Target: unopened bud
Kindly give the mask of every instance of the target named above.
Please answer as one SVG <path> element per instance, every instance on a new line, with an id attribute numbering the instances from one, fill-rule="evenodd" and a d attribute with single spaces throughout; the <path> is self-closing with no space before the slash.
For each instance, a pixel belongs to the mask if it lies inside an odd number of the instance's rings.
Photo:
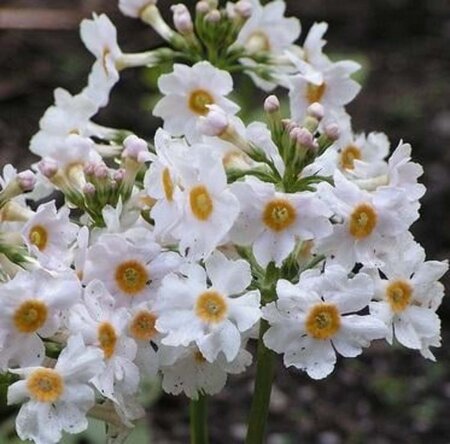
<path id="1" fill-rule="evenodd" d="M 148 146 L 146 141 L 134 135 L 129 135 L 124 141 L 124 149 L 122 153 L 122 158 L 130 158 L 140 163 L 143 163 L 151 159 L 151 156 L 148 150 Z"/>
<path id="2" fill-rule="evenodd" d="M 17 180 L 20 187 L 24 192 L 32 191 L 33 190 L 36 183 L 36 177 L 34 173 L 30 170 L 26 170 L 17 174 L 16 179 Z"/>
<path id="3" fill-rule="evenodd" d="M 189 11 L 184 4 L 177 4 L 170 7 L 173 12 L 173 17 L 175 28 L 182 34 L 191 34 L 193 31 L 193 24 L 191 16 Z"/>
<path id="4" fill-rule="evenodd" d="M 307 111 L 308 115 L 320 121 L 323 119 L 324 115 L 324 108 L 320 103 L 316 102 L 313 102 L 307 109 Z"/>
<path id="5" fill-rule="evenodd" d="M 229 125 L 229 120 L 227 114 L 219 106 L 215 105 L 210 105 L 208 114 L 200 117 L 197 124 L 199 131 L 203 134 L 207 136 L 221 136 L 227 129 Z"/>
<path id="6" fill-rule="evenodd" d="M 333 123 L 328 125 L 325 128 L 325 133 L 328 138 L 334 141 L 340 138 L 340 130 L 339 126 L 335 123 Z"/>
<path id="7" fill-rule="evenodd" d="M 51 159 L 44 159 L 39 162 L 37 166 L 42 175 L 47 178 L 50 179 L 54 176 L 55 176 L 58 171 L 58 166 L 56 162 Z"/>
<path id="8" fill-rule="evenodd" d="M 206 15 L 205 20 L 210 23 L 217 23 L 220 21 L 221 17 L 219 10 L 215 9 L 213 9 Z"/>
<path id="9" fill-rule="evenodd" d="M 237 14 L 244 18 L 248 18 L 250 17 L 252 13 L 253 7 L 252 3 L 246 0 L 239 0 L 235 5 L 235 10 Z"/>
<path id="10" fill-rule="evenodd" d="M 296 137 L 297 143 L 308 148 L 314 148 L 317 146 L 316 145 L 313 134 L 305 128 L 298 128 L 298 130 L 295 135 Z"/>
<path id="11" fill-rule="evenodd" d="M 126 173 L 125 169 L 121 168 L 115 171 L 113 176 L 113 180 L 120 183 L 121 182 L 122 182 L 124 178 Z"/>
<path id="12" fill-rule="evenodd" d="M 95 166 L 94 171 L 94 175 L 96 179 L 100 179 L 100 180 L 108 178 L 109 175 L 109 171 L 107 167 L 104 163 L 99 163 Z"/>
<path id="13" fill-rule="evenodd" d="M 92 196 L 96 193 L 96 189 L 94 185 L 92 183 L 88 182 L 83 187 L 83 194 L 85 194 L 87 196 Z"/>
<path id="14" fill-rule="evenodd" d="M 206 14 L 208 13 L 210 9 L 209 5 L 207 1 L 201 0 L 196 5 L 196 9 L 197 13 L 202 14 Z"/>
<path id="15" fill-rule="evenodd" d="M 294 128 L 298 127 L 298 124 L 294 121 L 290 119 L 283 119 L 282 122 L 282 124 L 286 132 L 290 133 Z"/>
<path id="16" fill-rule="evenodd" d="M 264 103 L 264 111 L 270 114 L 274 113 L 280 110 L 280 103 L 278 98 L 274 95 L 269 95 L 266 99 Z"/>
<path id="17" fill-rule="evenodd" d="M 90 176 L 94 175 L 96 164 L 95 162 L 88 162 L 88 163 L 84 165 L 83 169 L 84 173 L 86 176 Z"/>

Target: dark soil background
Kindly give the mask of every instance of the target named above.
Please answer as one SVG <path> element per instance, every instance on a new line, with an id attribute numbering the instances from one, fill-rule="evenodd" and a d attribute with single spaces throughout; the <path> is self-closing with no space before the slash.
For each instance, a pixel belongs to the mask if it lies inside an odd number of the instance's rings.
<path id="1" fill-rule="evenodd" d="M 413 144 L 414 156 L 426 168 L 423 180 L 429 190 L 423 200 L 422 217 L 412 228 L 418 239 L 426 248 L 430 258 L 443 259 L 449 256 L 450 238 L 450 0 L 287 0 L 289 14 L 301 17 L 304 36 L 312 22 L 326 20 L 330 23 L 327 51 L 333 55 L 358 58 L 365 66 L 364 89 L 349 108 L 356 130 L 377 130 L 387 132 L 394 147 L 401 138 Z M 399 348 L 390 348 L 383 343 L 375 344 L 359 359 L 341 359 L 333 375 L 324 381 L 314 383 L 301 373 L 279 366 L 272 399 L 267 442 L 271 444 L 317 443 L 324 444 L 450 443 L 450 303 L 446 299 L 440 311 L 443 321 L 443 347 L 436 352 L 438 363 L 426 362 L 419 354 Z M 161 43 L 153 32 L 138 22 L 121 16 L 114 0 L 0 0 L 0 166 L 10 162 L 25 169 L 33 159 L 27 151 L 29 139 L 37 131 L 39 118 L 53 101 L 52 90 L 59 85 L 76 94 L 84 85 L 93 60 L 79 40 L 76 22 L 93 12 L 106 12 L 117 26 L 122 50 L 129 52 L 151 48 Z M 149 138 L 159 123 L 151 114 L 150 76 L 141 70 L 125 72 L 119 85 L 114 91 L 110 108 L 101 112 L 97 122 L 131 130 Z M 213 444 L 242 443 L 252 389 L 252 372 L 231 379 L 225 391 L 211 401 L 209 420 Z M 148 418 L 155 443 L 188 443 L 187 401 L 181 397 L 162 396 L 149 410 Z M 61 9 L 65 14 L 57 19 L 40 15 L 49 8 Z M 160 0 L 161 9 L 168 18 L 170 1 Z M 13 29 L 25 24 L 45 29 Z M 23 16 L 23 10 L 36 7 L 37 12 Z M 249 83 L 243 82 L 240 87 L 249 88 Z M 449 289 L 449 277 L 444 282 Z"/>

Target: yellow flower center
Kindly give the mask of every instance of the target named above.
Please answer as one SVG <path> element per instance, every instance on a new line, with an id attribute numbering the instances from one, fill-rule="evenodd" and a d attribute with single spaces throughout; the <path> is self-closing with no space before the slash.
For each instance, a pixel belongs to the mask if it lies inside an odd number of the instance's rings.
<path id="1" fill-rule="evenodd" d="M 107 58 L 111 53 L 110 49 L 107 47 L 105 47 L 102 54 L 102 65 L 106 75 L 109 75 L 108 65 L 107 60 Z"/>
<path id="2" fill-rule="evenodd" d="M 130 296 L 133 296 L 142 291 L 146 287 L 149 277 L 147 270 L 139 261 L 131 260 L 122 263 L 116 268 L 115 277 L 116 282 L 120 290 Z"/>
<path id="3" fill-rule="evenodd" d="M 370 235 L 373 231 L 377 223 L 377 214 L 374 208 L 369 204 L 360 204 L 355 208 L 350 217 L 349 231 L 351 235 L 358 239 L 363 239 Z"/>
<path id="4" fill-rule="evenodd" d="M 145 310 L 141 310 L 136 314 L 131 322 L 129 329 L 131 334 L 135 339 L 143 341 L 149 341 L 157 334 L 157 330 L 155 329 L 155 325 L 157 318 L 154 314 L 149 311 Z"/>
<path id="5" fill-rule="evenodd" d="M 198 350 L 194 352 L 194 359 L 197 364 L 204 364 L 206 362 L 206 358 L 203 355 L 199 350 Z"/>
<path id="6" fill-rule="evenodd" d="M 211 105 L 215 103 L 213 98 L 210 93 L 204 90 L 199 89 L 191 92 L 189 97 L 188 104 L 190 110 L 196 114 L 204 116 L 204 115 L 208 114 L 209 110 L 207 105 Z"/>
<path id="7" fill-rule="evenodd" d="M 173 201 L 174 187 L 174 185 L 170 175 L 170 172 L 168 168 L 163 169 L 162 178 L 162 182 L 165 195 L 166 199 L 170 202 Z"/>
<path id="8" fill-rule="evenodd" d="M 311 104 L 316 102 L 320 102 L 323 97 L 324 94 L 326 89 L 326 84 L 324 83 L 317 85 L 315 84 L 309 83 L 307 84 L 306 97 L 307 101 Z"/>
<path id="9" fill-rule="evenodd" d="M 100 346 L 104 353 L 104 357 L 107 359 L 111 358 L 114 354 L 117 342 L 117 335 L 114 327 L 108 322 L 102 322 L 98 327 L 97 335 Z"/>
<path id="10" fill-rule="evenodd" d="M 213 202 L 209 193 L 206 187 L 202 185 L 198 185 L 191 189 L 190 194 L 190 205 L 193 215 L 198 219 L 202 221 L 208 220 L 212 212 L 214 207 Z"/>
<path id="11" fill-rule="evenodd" d="M 64 380 L 56 370 L 48 368 L 40 368 L 31 373 L 28 377 L 26 382 L 27 388 L 32 398 L 38 402 L 53 403 L 59 399 L 63 393 L 64 389 Z"/>
<path id="12" fill-rule="evenodd" d="M 360 160 L 361 158 L 361 152 L 359 148 L 354 145 L 349 145 L 342 151 L 341 155 L 341 159 L 340 161 L 342 168 L 351 170 L 354 169 L 354 161 L 356 160 Z"/>
<path id="13" fill-rule="evenodd" d="M 48 313 L 47 305 L 41 301 L 37 300 L 27 300 L 20 305 L 15 312 L 13 318 L 14 324 L 18 331 L 22 333 L 33 333 L 40 329 L 45 323 L 47 319 Z"/>
<path id="14" fill-rule="evenodd" d="M 295 222 L 296 218 L 296 212 L 294 207 L 288 200 L 284 199 L 273 199 L 267 203 L 263 212 L 263 221 L 266 226 L 275 231 L 279 232 L 284 230 L 290 226 Z"/>
<path id="15" fill-rule="evenodd" d="M 393 312 L 395 313 L 399 313 L 405 310 L 409 305 L 411 301 L 413 289 L 411 285 L 407 282 L 403 280 L 396 280 L 389 284 L 386 289 L 386 298 L 390 305 Z"/>
<path id="16" fill-rule="evenodd" d="M 254 53 L 262 51 L 270 51 L 271 47 L 270 42 L 268 38 L 266 33 L 258 30 L 252 33 L 248 38 L 245 46 L 249 52 Z"/>
<path id="17" fill-rule="evenodd" d="M 40 225 L 37 225 L 32 227 L 30 231 L 28 236 L 30 243 L 37 247 L 40 251 L 44 251 L 46 247 L 48 242 L 48 233 L 45 227 L 44 227 Z"/>
<path id="18" fill-rule="evenodd" d="M 311 308 L 306 320 L 306 330 L 309 335 L 316 339 L 326 340 L 336 334 L 340 328 L 341 323 L 339 311 L 334 304 L 326 303 L 320 303 Z"/>
<path id="19" fill-rule="evenodd" d="M 226 316 L 228 311 L 227 303 L 224 297 L 219 293 L 215 291 L 206 291 L 199 296 L 197 300 L 195 310 L 198 317 L 205 322 L 210 323 L 218 323 L 222 321 Z"/>

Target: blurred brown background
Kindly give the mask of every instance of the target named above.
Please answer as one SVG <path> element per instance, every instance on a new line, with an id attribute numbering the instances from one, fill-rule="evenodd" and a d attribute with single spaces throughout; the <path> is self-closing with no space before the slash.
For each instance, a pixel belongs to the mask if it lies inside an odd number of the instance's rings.
<path id="1" fill-rule="evenodd" d="M 302 19 L 302 40 L 312 22 L 326 20 L 329 24 L 327 52 L 334 57 L 353 57 L 364 64 L 364 89 L 349 108 L 356 130 L 385 131 L 395 147 L 401 138 L 413 144 L 415 158 L 425 167 L 424 181 L 429 191 L 423 200 L 422 217 L 413 230 L 419 241 L 425 245 L 430 258 L 444 259 L 449 256 L 450 238 L 450 0 L 287 0 L 288 13 Z M 336 372 L 324 382 L 313 382 L 296 371 L 279 368 L 271 408 L 268 444 L 318 443 L 323 444 L 450 443 L 450 422 L 448 418 L 450 403 L 450 303 L 446 300 L 442 308 L 444 346 L 437 352 L 438 364 L 426 362 L 416 353 L 378 343 L 359 359 L 339 361 Z M 79 40 L 77 23 L 93 11 L 107 13 L 118 28 L 120 46 L 127 52 L 149 49 L 161 43 L 156 35 L 137 21 L 121 16 L 115 0 L 0 0 L 0 167 L 10 161 L 20 168 L 26 168 L 33 159 L 27 151 L 28 140 L 37 131 L 39 118 L 53 101 L 52 90 L 59 85 L 76 94 L 84 85 L 93 59 Z M 151 114 L 152 101 L 149 77 L 143 70 L 125 71 L 113 94 L 111 104 L 96 120 L 107 125 L 131 129 L 140 135 L 150 137 L 159 123 Z M 210 423 L 213 444 L 242 442 L 252 386 L 250 375 L 231 379 L 226 390 L 211 402 Z M 186 399 L 163 396 L 149 411 L 149 423 L 156 443 L 187 443 L 188 439 Z M 169 6 L 176 2 L 160 0 L 161 9 L 170 22 Z M 245 80 L 239 87 L 252 88 Z"/>

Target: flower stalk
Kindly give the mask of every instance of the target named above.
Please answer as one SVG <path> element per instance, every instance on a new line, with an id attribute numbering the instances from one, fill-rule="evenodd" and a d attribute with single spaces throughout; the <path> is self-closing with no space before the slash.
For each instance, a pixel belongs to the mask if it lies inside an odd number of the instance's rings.
<path id="1" fill-rule="evenodd" d="M 191 400 L 190 405 L 190 422 L 191 444 L 208 444 L 207 415 L 207 396 L 200 394 L 198 400 Z"/>

